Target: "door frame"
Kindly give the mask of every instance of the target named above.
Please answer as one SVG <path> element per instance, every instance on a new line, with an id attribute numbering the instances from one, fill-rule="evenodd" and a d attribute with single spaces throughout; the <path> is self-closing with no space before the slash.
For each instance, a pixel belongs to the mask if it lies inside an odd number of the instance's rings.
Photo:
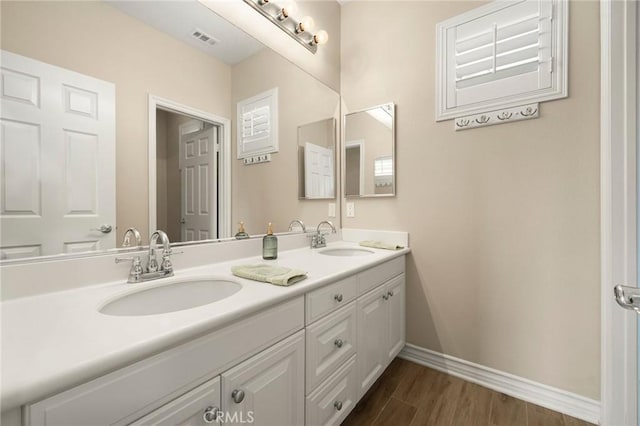
<path id="1" fill-rule="evenodd" d="M 157 223 L 156 204 L 156 194 L 157 190 L 156 175 L 156 110 L 161 109 L 189 116 L 212 123 L 220 129 L 219 139 L 220 143 L 219 186 L 218 198 L 219 224 L 220 238 L 231 237 L 231 120 L 226 118 L 187 106 L 149 93 L 149 100 L 148 161 L 149 176 L 148 180 L 149 194 L 149 235 L 156 230 Z"/>
<path id="2" fill-rule="evenodd" d="M 638 315 L 634 312 L 620 308 L 614 301 L 613 287 L 618 284 L 635 285 L 637 281 L 637 259 L 635 253 L 637 248 L 636 209 L 636 174 L 637 163 L 636 152 L 637 88 L 636 80 L 637 30 L 637 3 L 633 1 L 602 0 L 600 4 L 601 56 L 601 425 L 638 425 L 637 325 Z"/>

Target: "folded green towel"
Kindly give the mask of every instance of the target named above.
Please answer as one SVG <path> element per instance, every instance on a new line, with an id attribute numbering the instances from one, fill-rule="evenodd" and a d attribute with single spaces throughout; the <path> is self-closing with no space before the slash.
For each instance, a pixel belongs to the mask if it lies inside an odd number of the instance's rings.
<path id="1" fill-rule="evenodd" d="M 279 266 L 264 264 L 247 264 L 243 265 L 236 265 L 231 268 L 231 272 L 235 275 L 240 277 L 282 286 L 288 286 L 303 280 L 307 277 L 307 273 L 305 271 Z"/>
<path id="2" fill-rule="evenodd" d="M 369 241 L 363 241 L 358 244 L 361 246 L 375 248 L 391 250 L 397 250 L 402 249 L 405 247 L 399 245 L 377 241 L 367 240 Z"/>

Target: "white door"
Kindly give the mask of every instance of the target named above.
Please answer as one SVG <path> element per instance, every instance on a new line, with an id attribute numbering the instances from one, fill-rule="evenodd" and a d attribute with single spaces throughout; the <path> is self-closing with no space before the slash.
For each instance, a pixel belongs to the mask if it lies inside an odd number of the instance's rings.
<path id="1" fill-rule="evenodd" d="M 225 425 L 250 424 L 258 426 L 295 425 L 304 425 L 305 378 L 304 369 L 304 330 L 269 348 L 222 374 L 222 402 Z"/>
<path id="2" fill-rule="evenodd" d="M 161 407 L 133 423 L 129 426 L 204 426 L 208 424 L 218 424 L 218 420 L 221 420 L 223 416 L 220 410 L 220 376 L 214 378 Z"/>
<path id="3" fill-rule="evenodd" d="M 640 209 L 638 202 L 639 155 L 638 150 L 638 125 L 640 121 L 638 104 L 640 85 L 637 63 L 639 42 L 637 1 L 601 1 L 602 65 L 602 108 L 601 112 L 602 146 L 601 166 L 602 234 L 602 331 L 602 414 L 601 425 L 638 426 L 638 390 L 639 386 L 638 365 L 638 316 L 635 311 L 640 312 L 640 290 L 638 286 L 638 216 Z M 629 310 L 624 310 L 614 302 L 612 289 L 615 285 L 616 302 Z"/>
<path id="4" fill-rule="evenodd" d="M 204 240 L 217 237 L 217 217 L 216 213 L 217 187 L 217 174 L 215 157 L 217 148 L 217 130 L 214 126 L 204 130 L 187 134 L 180 136 L 180 159 L 179 164 L 182 179 L 181 216 L 181 233 L 182 241 Z"/>
<path id="5" fill-rule="evenodd" d="M 386 339 L 388 332 L 388 310 L 386 302 L 388 297 L 386 286 L 381 286 L 358 299 L 357 304 L 358 311 L 357 324 L 358 330 L 357 334 L 358 344 L 357 349 L 360 395 L 364 394 L 381 374 L 386 366 Z"/>
<path id="6" fill-rule="evenodd" d="M 115 86 L 110 83 L 5 51 L 1 51 L 2 75 L 0 131 L 1 159 L 0 209 L 2 233 L 0 244 L 3 259 L 78 252 L 115 247 L 115 176 Z"/>
<path id="7" fill-rule="evenodd" d="M 307 142 L 305 145 L 304 155 L 305 173 L 305 198 L 334 198 L 334 175 L 333 150 Z"/>

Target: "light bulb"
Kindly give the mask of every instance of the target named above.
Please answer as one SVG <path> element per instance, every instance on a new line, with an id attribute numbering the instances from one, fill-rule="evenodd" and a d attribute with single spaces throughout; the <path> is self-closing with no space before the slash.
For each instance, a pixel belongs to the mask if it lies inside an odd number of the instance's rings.
<path id="1" fill-rule="evenodd" d="M 301 33 L 305 31 L 310 31 L 312 30 L 314 26 L 314 22 L 313 18 L 309 16 L 306 16 L 301 19 L 296 27 L 296 33 Z"/>
<path id="2" fill-rule="evenodd" d="M 313 44 L 321 45 L 324 44 L 328 41 L 328 33 L 324 30 L 319 30 L 313 37 Z"/>
<path id="3" fill-rule="evenodd" d="M 297 10 L 297 6 L 296 2 L 292 0 L 288 0 L 288 1 L 283 2 L 281 10 L 288 16 L 292 15 L 293 13 L 294 15 Z"/>

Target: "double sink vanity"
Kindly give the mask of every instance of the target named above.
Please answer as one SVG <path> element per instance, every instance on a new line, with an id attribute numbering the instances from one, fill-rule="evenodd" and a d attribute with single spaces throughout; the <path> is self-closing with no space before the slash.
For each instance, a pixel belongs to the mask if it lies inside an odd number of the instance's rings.
<path id="1" fill-rule="evenodd" d="M 310 249 L 305 234 L 280 237 L 285 248 L 271 264 L 302 269 L 308 273 L 306 280 L 284 287 L 234 277 L 229 269 L 236 264 L 265 262 L 257 255 L 258 239 L 186 246 L 182 255 L 176 257 L 175 276 L 147 282 L 126 283 L 126 267 L 115 266 L 122 279 L 4 301 L 2 305 L 2 396 L 3 418 L 29 425 L 157 425 L 225 423 L 229 424 L 298 425 L 340 424 L 405 344 L 405 256 L 410 249 L 388 250 L 361 247 L 343 233 L 341 242 L 335 236 L 324 249 Z M 88 262 L 92 259 L 68 259 L 66 267 L 73 276 L 74 262 Z M 77 274 L 88 267 L 79 265 Z"/>

